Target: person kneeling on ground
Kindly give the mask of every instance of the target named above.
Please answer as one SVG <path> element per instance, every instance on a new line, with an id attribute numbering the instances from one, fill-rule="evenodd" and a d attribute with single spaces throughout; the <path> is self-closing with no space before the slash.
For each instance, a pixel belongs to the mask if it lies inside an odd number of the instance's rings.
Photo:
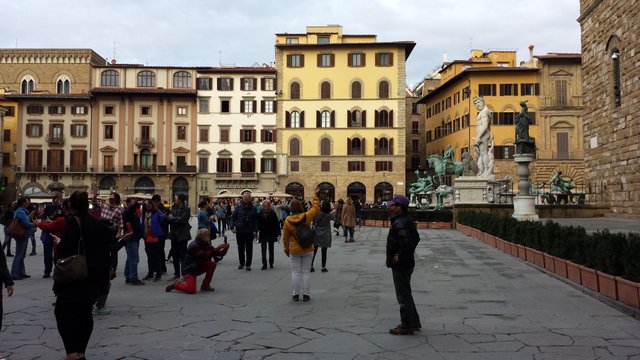
<path id="1" fill-rule="evenodd" d="M 169 292 L 175 289 L 186 293 L 193 294 L 196 292 L 196 282 L 197 276 L 206 273 L 205 277 L 200 288 L 203 291 L 215 291 L 210 285 L 217 263 L 211 258 L 215 256 L 218 260 L 225 256 L 230 246 L 226 242 L 214 248 L 211 244 L 209 229 L 204 228 L 200 228 L 197 233 L 196 239 L 189 244 L 186 255 L 182 272 L 184 281 L 177 280 L 172 284 L 166 287 L 166 291 Z"/>

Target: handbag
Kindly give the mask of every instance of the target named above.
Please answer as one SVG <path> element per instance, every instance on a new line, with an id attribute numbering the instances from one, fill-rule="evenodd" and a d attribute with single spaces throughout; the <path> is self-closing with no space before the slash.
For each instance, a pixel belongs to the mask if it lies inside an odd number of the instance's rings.
<path id="1" fill-rule="evenodd" d="M 11 221 L 7 228 L 7 235 L 8 235 L 13 238 L 23 238 L 25 235 L 25 227 L 20 219 L 16 218 Z"/>
<path id="2" fill-rule="evenodd" d="M 58 282 L 67 283 L 73 281 L 86 279 L 88 276 L 86 257 L 83 253 L 85 250 L 81 223 L 78 217 L 74 217 L 78 223 L 80 230 L 80 237 L 78 243 L 78 253 L 58 260 L 56 261 L 53 274 L 53 279 Z"/>
<path id="3" fill-rule="evenodd" d="M 314 228 L 308 224 L 307 225 L 306 218 L 306 214 L 305 214 L 302 221 L 296 225 L 296 231 L 293 236 L 301 248 L 307 248 L 314 244 L 315 234 Z"/>

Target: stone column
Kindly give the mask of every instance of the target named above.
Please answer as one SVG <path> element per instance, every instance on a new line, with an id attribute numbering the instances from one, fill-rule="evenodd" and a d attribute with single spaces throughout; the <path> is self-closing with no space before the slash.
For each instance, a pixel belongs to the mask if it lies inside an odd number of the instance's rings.
<path id="1" fill-rule="evenodd" d="M 519 220 L 529 220 L 534 221 L 539 220 L 538 216 L 535 210 L 535 196 L 530 196 L 530 187 L 529 174 L 530 176 L 529 164 L 535 160 L 535 154 L 514 154 L 514 160 L 518 165 L 517 173 L 519 177 L 518 184 L 518 194 L 513 198 L 514 208 L 513 217 Z"/>

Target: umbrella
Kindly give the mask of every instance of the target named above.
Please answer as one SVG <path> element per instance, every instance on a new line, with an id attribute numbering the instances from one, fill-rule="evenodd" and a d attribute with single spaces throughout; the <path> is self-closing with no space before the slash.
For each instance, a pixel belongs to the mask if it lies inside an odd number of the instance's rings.
<path id="1" fill-rule="evenodd" d="M 220 199 L 223 198 L 238 198 L 242 195 L 233 193 L 226 192 L 221 194 L 213 195 L 212 197 Z"/>
<path id="2" fill-rule="evenodd" d="M 286 198 L 289 197 L 293 197 L 293 195 L 285 193 L 281 193 L 275 192 L 270 195 L 272 197 L 282 197 Z"/>
<path id="3" fill-rule="evenodd" d="M 270 195 L 268 193 L 258 192 L 251 192 L 252 197 L 263 198 L 269 197 Z"/>
<path id="4" fill-rule="evenodd" d="M 146 200 L 150 200 L 152 197 L 153 196 L 148 194 L 142 193 L 133 193 L 135 194 L 126 195 L 126 198 L 132 198 Z"/>

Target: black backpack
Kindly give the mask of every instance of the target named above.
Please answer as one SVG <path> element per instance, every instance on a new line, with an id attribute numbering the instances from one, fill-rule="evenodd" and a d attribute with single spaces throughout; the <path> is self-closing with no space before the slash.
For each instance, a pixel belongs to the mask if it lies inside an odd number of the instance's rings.
<path id="1" fill-rule="evenodd" d="M 296 224 L 296 233 L 294 237 L 298 243 L 301 248 L 307 248 L 311 246 L 314 242 L 315 237 L 315 233 L 313 229 L 306 221 L 306 214 L 305 214 L 302 221 Z"/>

